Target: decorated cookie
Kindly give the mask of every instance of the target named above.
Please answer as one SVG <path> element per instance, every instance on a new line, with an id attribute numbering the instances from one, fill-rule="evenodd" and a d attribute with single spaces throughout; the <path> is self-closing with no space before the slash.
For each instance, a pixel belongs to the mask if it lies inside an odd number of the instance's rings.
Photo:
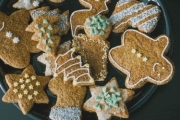
<path id="1" fill-rule="evenodd" d="M 93 15 L 103 14 L 108 12 L 109 11 L 107 5 L 112 0 L 79 0 L 79 2 L 85 7 L 89 9 L 85 9 L 74 11 L 71 15 L 70 20 L 71 28 L 72 36 L 75 36 L 78 32 L 80 30 L 84 28 L 83 24 L 85 23 L 86 19 L 87 18 Z"/>
<path id="2" fill-rule="evenodd" d="M 59 9 L 49 10 L 51 9 L 47 6 L 39 8 L 38 9 L 32 10 L 30 12 L 32 19 L 34 19 L 39 16 L 43 14 L 51 16 L 59 16 L 59 19 L 55 24 L 59 26 L 60 28 L 58 32 L 59 35 L 61 36 L 67 34 L 70 27 L 69 20 L 69 12 L 68 10 L 61 14 L 59 14 Z"/>
<path id="3" fill-rule="evenodd" d="M 90 39 L 97 40 L 106 40 L 108 37 L 111 31 L 112 27 L 111 23 L 110 23 L 109 19 L 106 18 L 106 17 L 99 15 L 93 15 L 95 16 L 88 17 L 85 21 L 84 28 L 85 32 Z"/>
<path id="4" fill-rule="evenodd" d="M 169 48 L 169 42 L 170 42 L 168 37 L 164 35 L 161 35 L 155 39 L 151 38 L 144 34 L 135 30 L 126 30 L 122 36 L 121 43 L 122 45 L 112 48 L 109 52 L 109 56 L 108 54 L 109 59 L 113 66 L 127 75 L 125 83 L 126 87 L 130 89 L 133 89 L 142 87 L 146 82 L 150 82 L 158 85 L 162 85 L 169 82 L 172 79 L 174 71 L 174 68 L 171 61 L 165 56 Z"/>
<path id="5" fill-rule="evenodd" d="M 55 120 L 81 120 L 81 114 L 82 116 L 81 110 L 85 95 L 86 95 L 86 87 L 77 86 L 73 86 L 73 85 L 71 82 L 71 81 L 64 82 L 63 79 L 63 74 L 59 74 L 58 76 L 51 79 L 48 85 L 49 90 L 54 94 L 57 95 L 57 99 L 56 103 L 52 108 L 49 115 L 50 119 Z"/>
<path id="6" fill-rule="evenodd" d="M 84 34 L 77 34 L 79 35 L 74 37 L 72 47 L 74 47 L 76 52 L 80 54 L 82 57 L 83 63 L 89 63 L 91 67 L 92 75 L 95 81 L 104 81 L 107 75 L 107 56 L 109 48 L 109 42 L 108 42 L 104 40 L 94 40 L 87 38 L 88 37 Z"/>
<path id="7" fill-rule="evenodd" d="M 20 108 L 23 113 L 23 114 L 27 114 L 33 106 L 34 103 L 39 103 L 37 104 L 44 103 L 48 103 L 49 101 L 49 100 L 46 94 L 43 89 L 48 83 L 50 79 L 49 77 L 39 76 L 36 75 L 34 70 L 32 66 L 30 65 L 20 74 L 9 74 L 5 75 L 5 78 L 7 83 L 9 87 L 9 89 L 5 94 L 2 99 L 4 102 L 11 103 L 18 103 Z"/>
<path id="8" fill-rule="evenodd" d="M 37 41 L 38 41 L 37 48 L 45 52 L 49 55 L 51 56 L 55 56 L 56 55 L 56 51 L 61 39 L 60 40 L 60 36 L 56 35 L 55 35 L 59 30 L 60 29 L 57 25 L 53 24 L 59 20 L 59 16 L 51 16 L 45 15 L 41 15 L 37 17 L 26 29 L 26 31 L 30 32 L 34 32 L 33 36 L 31 38 L 32 40 Z"/>
<path id="9" fill-rule="evenodd" d="M 25 29 L 28 25 L 28 23 L 30 16 L 27 10 L 20 10 L 13 13 L 9 16 L 5 15 L 4 13 L 0 12 L 0 54 L 0 59 L 3 60 L 4 63 L 16 68 L 24 68 L 29 65 L 30 59 L 30 53 L 36 53 L 40 51 L 36 48 L 37 42 L 31 40 L 30 38 L 32 35 L 31 33 L 27 32 L 25 32 Z"/>
<path id="10" fill-rule="evenodd" d="M 14 8 L 23 9 L 24 8 L 28 10 L 38 7 L 39 7 L 39 4 L 44 1 L 42 0 L 18 0 L 18 2 L 16 2 L 13 6 Z"/>
<path id="11" fill-rule="evenodd" d="M 55 73 L 54 75 L 55 77 L 60 74 L 63 74 L 63 80 L 66 81 L 73 81 L 73 84 L 74 86 L 78 85 L 82 86 L 87 85 L 95 85 L 94 80 L 91 76 L 90 71 L 90 65 L 87 63 L 83 65 L 82 62 L 81 57 L 80 55 L 76 56 L 75 55 L 75 48 L 70 49 L 70 50 L 63 54 L 59 54 L 56 59 L 55 62 Z"/>
<path id="12" fill-rule="evenodd" d="M 42 53 L 41 55 L 37 57 L 37 60 L 42 63 L 46 65 L 45 74 L 45 76 L 52 76 L 54 73 L 55 66 L 54 62 L 56 58 L 52 56 L 50 56 L 46 53 Z M 70 50 L 71 46 L 71 41 L 66 41 L 68 42 L 65 42 L 58 47 L 57 53 L 59 54 L 63 54 L 69 50 Z"/>
<path id="13" fill-rule="evenodd" d="M 113 32 L 118 33 L 124 32 L 127 28 L 131 26 L 135 28 L 137 28 L 142 32 L 148 33 L 152 32 L 155 28 L 159 19 L 161 11 L 158 6 L 154 5 L 147 5 L 144 3 L 137 0 L 119 0 L 116 5 L 115 9 L 110 18 L 109 18 L 111 22 L 113 25 Z"/>
<path id="14" fill-rule="evenodd" d="M 118 87 L 117 79 L 113 78 L 104 86 L 94 86 L 90 87 L 90 90 L 92 97 L 85 102 L 83 106 L 83 109 L 90 112 L 96 112 L 97 116 L 98 116 L 98 120 L 109 120 L 114 116 L 122 118 L 128 118 L 129 116 L 129 114 L 127 108 L 125 104 L 127 101 L 131 100 L 134 94 L 134 91 L 126 89 L 122 89 Z"/>

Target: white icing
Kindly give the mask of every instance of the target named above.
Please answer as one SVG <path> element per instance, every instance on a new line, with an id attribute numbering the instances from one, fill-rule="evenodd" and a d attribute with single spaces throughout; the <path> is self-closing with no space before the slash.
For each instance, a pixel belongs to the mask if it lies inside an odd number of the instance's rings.
<path id="1" fill-rule="evenodd" d="M 170 80 L 168 79 L 172 76 L 173 72 L 173 67 L 169 60 L 165 57 L 164 56 L 164 51 L 165 53 L 167 46 L 168 48 L 169 42 L 169 38 L 167 36 L 163 35 L 157 39 L 153 39 L 149 37 L 142 33 L 135 30 L 126 30 L 123 35 L 122 38 L 122 45 L 118 46 L 117 46 L 113 48 L 109 51 L 109 59 L 111 59 L 111 61 L 119 70 L 123 70 L 126 74 L 127 76 L 125 81 L 128 86 L 130 86 L 130 88 L 134 88 L 135 87 L 141 82 L 147 79 L 149 79 L 155 83 L 161 84 L 162 83 L 168 80 Z M 129 80 L 131 79 L 129 79 L 131 75 L 129 71 L 126 69 L 122 67 L 115 61 L 114 60 L 112 57 L 111 52 L 113 50 L 124 46 L 124 37 L 126 33 L 127 32 L 129 31 L 133 31 L 137 32 L 142 35 L 153 41 L 159 41 L 162 37 L 163 39 L 163 37 L 167 39 L 167 43 L 164 48 L 161 54 L 161 57 L 170 65 L 171 69 L 170 73 L 166 78 L 161 80 L 161 81 L 151 78 L 153 77 L 147 76 L 145 77 L 140 79 L 137 83 L 133 84 L 128 84 L 130 83 Z"/>
<path id="2" fill-rule="evenodd" d="M 149 2 L 152 1 L 158 3 L 156 4 L 160 6 L 159 2 L 156 0 L 148 0 Z"/>
<path id="3" fill-rule="evenodd" d="M 118 7 L 119 7 L 132 1 L 135 1 L 133 0 L 120 0 L 116 3 L 118 3 Z"/>
<path id="4" fill-rule="evenodd" d="M 81 113 L 82 115 L 81 110 L 79 107 L 63 107 L 65 108 L 61 107 L 56 107 L 58 108 L 52 108 L 50 112 L 49 118 L 52 120 L 81 120 Z"/>
<path id="5" fill-rule="evenodd" d="M 4 28 L 4 24 L 6 23 L 2 22 L 2 28 L 1 26 L 0 31 Z"/>
<path id="6" fill-rule="evenodd" d="M 6 37 L 11 38 L 13 34 L 11 33 L 13 32 L 9 31 L 7 32 L 6 33 Z"/>
<path id="7" fill-rule="evenodd" d="M 154 28 L 152 27 L 155 27 L 157 25 L 158 19 L 156 16 L 155 18 L 153 18 L 145 22 L 140 25 L 140 28 L 147 33 L 149 32 L 147 31 L 151 31 L 150 30 Z"/>
<path id="8" fill-rule="evenodd" d="M 73 31 L 72 25 L 73 27 L 72 23 L 73 19 L 72 21 L 72 15 L 73 17 L 75 13 L 82 12 L 86 12 L 87 11 L 88 12 L 92 10 L 93 9 L 94 9 L 92 5 L 84 0 L 82 0 L 80 1 L 85 3 L 83 4 L 86 4 L 91 7 L 88 9 L 78 10 L 73 12 L 70 17 L 71 30 L 72 36 L 75 36 L 77 28 L 81 27 L 85 27 L 82 25 L 77 25 Z M 106 9 L 101 11 L 95 14 L 97 15 L 102 13 L 103 12 L 108 10 L 107 4 L 106 3 L 110 0 L 104 0 L 104 4 L 106 8 Z M 94 8 L 97 9 L 98 11 L 98 8 Z M 83 24 L 84 24 L 84 23 L 83 22 Z"/>
<path id="9" fill-rule="evenodd" d="M 40 3 L 38 2 L 40 1 L 35 0 L 37 1 L 33 1 L 33 5 L 34 7 L 38 7 Z"/>
<path id="10" fill-rule="evenodd" d="M 136 49 L 132 49 L 131 53 L 132 52 L 134 55 L 136 53 Z"/>
<path id="11" fill-rule="evenodd" d="M 153 66 L 153 72 L 157 71 L 155 69 L 155 68 L 158 64 L 159 66 L 159 63 L 155 63 Z"/>
<path id="12" fill-rule="evenodd" d="M 143 55 L 141 53 L 137 53 L 137 57 L 141 57 Z"/>
<path id="13" fill-rule="evenodd" d="M 92 82 L 92 83 L 95 81 L 92 81 L 92 78 L 90 74 L 90 69 L 85 67 L 86 66 L 82 66 L 82 62 L 80 58 L 80 61 L 76 63 L 72 64 L 65 68 L 61 71 L 57 73 L 57 72 L 55 73 L 59 74 L 63 73 L 64 75 L 64 79 L 67 80 L 71 78 L 73 79 L 73 84 L 75 85 L 79 83 L 87 83 Z M 71 49 L 64 54 L 59 54 L 55 61 L 55 69 L 56 71 L 60 68 L 67 63 L 76 59 L 79 59 L 77 58 L 73 58 L 74 51 L 75 50 Z M 66 55 L 70 53 L 71 55 L 71 59 L 70 59 L 66 61 L 60 65 L 58 65 L 57 60 L 61 57 L 65 56 Z M 74 74 L 72 73 L 76 72 L 80 70 L 83 70 L 88 71 L 86 73 L 82 74 L 77 77 L 76 77 L 70 74 Z M 87 76 L 91 79 L 89 81 L 85 81 L 77 82 L 77 80 L 81 77 L 85 75 L 89 75 Z M 78 65 L 81 67 L 75 70 L 70 72 L 71 73 L 66 73 L 66 71 L 67 69 L 73 67 L 71 66 L 76 66 L 74 65 Z"/>
<path id="14" fill-rule="evenodd" d="M 121 12 L 113 14 L 109 19 L 113 25 L 119 21 L 123 20 L 124 18 L 128 16 L 136 13 L 140 11 L 141 10 L 145 9 L 150 6 L 152 5 L 146 5 L 143 3 L 137 3 L 139 4 L 135 4 L 128 8 L 121 11 Z M 145 19 L 152 15 L 157 14 L 161 12 L 158 6 L 155 6 L 147 10 L 142 13 L 140 13 L 136 16 L 129 18 L 128 20 L 121 23 L 114 28 L 116 29 L 120 27 L 124 24 L 129 22 L 130 20 L 132 24 L 132 27 L 137 27 L 137 24 L 144 20 Z M 154 27 L 156 26 L 158 19 L 159 18 L 155 17 L 150 20 L 146 21 L 144 24 L 140 25 L 140 28 L 146 32 L 146 33 Z"/>
<path id="15" fill-rule="evenodd" d="M 23 2 L 27 5 L 30 4 L 30 0 L 26 0 Z"/>
<path id="16" fill-rule="evenodd" d="M 18 43 L 20 41 L 18 37 L 14 37 L 13 39 L 13 43 Z"/>

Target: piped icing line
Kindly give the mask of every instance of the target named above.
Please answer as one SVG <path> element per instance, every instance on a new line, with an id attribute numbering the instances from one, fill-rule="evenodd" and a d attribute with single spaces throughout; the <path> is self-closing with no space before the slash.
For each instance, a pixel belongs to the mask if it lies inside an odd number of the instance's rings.
<path id="1" fill-rule="evenodd" d="M 76 85 L 79 83 L 87 83 L 91 82 L 89 83 L 94 83 L 94 81 L 90 74 L 90 70 L 87 66 L 87 68 L 83 68 L 86 66 L 84 65 L 83 67 L 81 59 L 79 59 L 79 62 L 72 64 L 69 66 L 65 68 L 61 71 L 55 74 L 59 74 L 63 73 L 64 74 L 64 78 L 67 79 L 66 81 L 71 78 L 73 78 L 73 84 Z M 59 54 L 57 58 L 55 60 L 55 71 L 56 71 L 61 67 L 70 61 L 77 59 L 79 58 L 75 57 L 77 58 L 73 58 L 73 56 L 74 52 L 75 52 L 73 48 L 71 49 L 64 54 Z M 58 66 L 57 61 L 59 58 L 64 56 L 68 54 L 71 53 L 71 59 L 68 60 L 62 64 Z M 80 70 L 85 70 L 88 72 L 83 74 L 82 74 L 77 77 L 73 76 L 68 76 L 74 72 L 78 71 Z M 71 73 L 66 73 L 66 70 L 71 67 L 75 65 L 79 65 L 81 67 L 77 69 L 70 72 Z M 77 82 L 77 80 L 81 77 L 85 75 L 89 75 L 87 76 L 91 79 L 89 81 L 85 81 Z"/>
<path id="2" fill-rule="evenodd" d="M 2 28 L 1 26 L 0 31 L 3 30 L 4 26 L 4 24 L 6 23 L 2 22 Z"/>
<path id="3" fill-rule="evenodd" d="M 159 63 L 155 63 L 153 66 L 153 72 L 157 71 L 155 69 L 155 68 L 158 64 L 159 66 Z"/>
<path id="4" fill-rule="evenodd" d="M 122 45 L 118 46 L 117 46 L 113 48 L 109 51 L 109 59 L 111 59 L 111 61 L 114 65 L 118 66 L 118 69 L 123 70 L 126 74 L 127 76 L 125 81 L 127 85 L 129 85 L 129 86 L 134 88 L 136 86 L 141 82 L 147 79 L 151 79 L 152 81 L 160 84 L 160 83 L 164 82 L 170 78 L 172 76 L 173 72 L 173 65 L 168 61 L 169 60 L 165 58 L 167 57 L 164 57 L 164 54 L 166 50 L 168 47 L 169 42 L 169 38 L 168 37 L 164 35 L 160 37 L 157 39 L 153 39 L 148 36 L 147 36 L 142 33 L 135 30 L 129 29 L 131 30 L 127 30 L 123 33 L 122 40 Z M 124 45 L 124 37 L 126 33 L 127 32 L 129 31 L 133 31 L 137 32 L 142 35 L 152 40 L 153 41 L 159 41 L 159 39 L 165 37 L 167 39 L 167 43 L 163 50 L 161 54 L 161 57 L 165 59 L 164 60 L 169 64 L 171 68 L 171 70 L 170 74 L 167 76 L 168 77 L 160 81 L 156 80 L 149 76 L 147 76 L 143 78 L 142 78 L 136 83 L 132 85 L 128 83 L 130 82 L 128 81 L 131 79 L 129 79 L 131 75 L 129 71 L 126 69 L 122 67 L 112 58 L 111 51 L 117 48 L 123 47 Z"/>
<path id="5" fill-rule="evenodd" d="M 91 11 L 93 7 L 92 4 L 89 3 L 84 0 L 81 1 L 90 6 L 90 8 L 88 9 L 78 10 L 73 12 L 70 17 L 70 23 L 72 32 L 72 36 L 75 36 L 76 34 L 76 32 L 77 28 L 82 27 L 82 28 L 85 26 L 81 25 L 77 25 L 75 28 L 75 31 L 73 31 L 72 24 L 72 17 L 75 13 L 80 12 Z M 107 10 L 108 10 L 107 4 L 106 3 L 110 0 L 104 0 L 104 4 L 106 8 L 106 9 L 101 11 L 96 14 L 97 15 Z"/>
<path id="6" fill-rule="evenodd" d="M 116 3 L 118 3 L 118 7 L 122 6 L 132 1 L 135 1 L 133 0 L 120 0 Z"/>
<path id="7" fill-rule="evenodd" d="M 152 8 L 146 11 L 145 11 L 142 13 L 136 16 L 131 18 L 126 21 L 121 23 L 115 27 L 116 29 L 122 25 L 130 21 L 132 22 L 132 27 L 137 27 L 137 24 L 143 20 L 151 16 L 151 15 L 158 14 L 160 11 L 158 7 L 156 6 Z"/>
<path id="8" fill-rule="evenodd" d="M 149 31 L 154 27 L 156 27 L 158 20 L 158 18 L 156 17 L 154 18 L 153 18 L 145 22 L 140 25 L 140 28 L 147 33 Z"/>

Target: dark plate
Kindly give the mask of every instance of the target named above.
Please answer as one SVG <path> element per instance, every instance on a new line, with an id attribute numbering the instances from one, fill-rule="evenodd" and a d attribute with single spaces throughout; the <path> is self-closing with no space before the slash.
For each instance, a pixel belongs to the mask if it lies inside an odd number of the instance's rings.
<path id="1" fill-rule="evenodd" d="M 171 45 L 170 49 L 168 53 L 168 57 L 172 57 L 171 56 L 173 52 L 173 42 L 171 36 L 171 25 L 168 14 L 166 10 L 166 8 L 162 0 L 141 0 L 147 3 L 151 1 L 148 3 L 157 4 L 160 6 L 162 11 L 160 20 L 156 28 L 150 35 L 153 38 L 157 37 L 158 35 L 165 34 L 171 38 Z M 157 89 L 157 86 L 149 83 L 148 83 L 143 87 L 135 91 L 136 93 L 134 99 L 128 103 L 127 104 L 130 113 L 142 106 L 153 94 Z M 48 95 L 50 100 L 49 104 L 35 104 L 31 110 L 27 115 L 33 119 L 41 119 L 45 120 L 48 119 L 49 114 L 51 107 L 55 104 L 56 100 L 56 96 L 52 95 L 47 88 L 45 90 Z M 46 0 L 44 0 L 44 2 L 40 4 L 43 6 L 47 5 L 49 6 L 53 9 L 58 7 L 62 12 L 69 9 L 71 14 L 74 11 L 79 9 L 83 9 L 83 7 L 79 4 L 78 0 L 65 0 L 67 1 L 61 4 L 53 4 Z M 97 85 L 105 85 L 112 77 L 116 77 L 118 81 L 120 87 L 125 88 L 124 83 L 126 76 L 117 70 L 109 63 L 108 64 L 108 74 L 106 79 L 105 82 L 96 82 Z M 0 78 L 0 82 L 1 88 L 4 93 L 7 91 L 8 87 L 4 79 L 4 74 L 11 73 L 21 73 L 22 69 L 15 69 L 7 65 L 5 65 L 0 59 L 0 69 L 1 73 Z M 0 10 L 9 15 L 13 12 L 17 10 L 17 9 L 12 8 L 12 5 L 18 0 L 1 0 L 0 3 Z M 37 61 L 37 56 L 38 56 L 42 53 L 37 53 L 39 54 L 32 54 L 31 56 L 31 60 L 30 64 L 32 64 L 35 69 L 37 74 L 40 75 L 44 75 L 45 66 Z M 111 48 L 115 46 L 120 45 L 120 38 L 121 34 L 119 34 L 111 33 L 108 39 L 109 43 L 110 41 Z M 83 112 L 82 120 L 96 120 L 97 118 L 95 113 L 91 113 L 84 111 Z M 109 10 L 110 10 L 108 14 L 105 16 L 109 17 L 113 11 L 114 7 L 118 0 L 112 0 L 111 4 L 108 4 Z M 65 41 L 72 39 L 70 31 L 70 29 L 68 35 L 63 36 L 61 44 Z M 85 99 L 86 100 L 90 97 L 90 93 L 88 90 L 88 92 Z M 113 117 L 113 119 L 111 120 L 120 120 L 120 118 Z M 18 108 L 19 108 L 17 104 L 13 104 Z"/>

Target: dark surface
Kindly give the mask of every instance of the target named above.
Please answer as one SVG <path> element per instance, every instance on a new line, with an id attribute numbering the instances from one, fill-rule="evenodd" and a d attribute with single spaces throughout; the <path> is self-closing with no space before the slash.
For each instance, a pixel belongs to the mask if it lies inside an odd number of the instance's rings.
<path id="1" fill-rule="evenodd" d="M 180 88 L 179 90 L 180 83 L 179 76 L 178 72 L 180 72 L 180 62 L 179 64 L 180 58 L 180 47 L 179 49 L 180 41 L 180 23 L 179 25 L 180 17 L 180 1 L 178 0 L 164 0 L 167 6 L 168 11 L 170 15 L 172 22 L 172 33 L 174 44 L 174 50 L 173 55 L 171 58 L 174 63 L 176 67 L 176 71 L 175 75 L 173 79 L 169 84 L 162 86 L 160 86 L 153 96 L 142 106 L 137 110 L 133 112 L 130 114 L 130 118 L 127 120 L 176 120 L 180 119 Z M 32 120 L 28 117 L 23 115 L 20 110 L 19 110 L 12 104 L 8 104 L 0 102 L 0 120 L 9 120 L 13 119 L 24 120 Z M 0 96 L 2 97 L 3 95 L 2 91 L 0 91 Z"/>

